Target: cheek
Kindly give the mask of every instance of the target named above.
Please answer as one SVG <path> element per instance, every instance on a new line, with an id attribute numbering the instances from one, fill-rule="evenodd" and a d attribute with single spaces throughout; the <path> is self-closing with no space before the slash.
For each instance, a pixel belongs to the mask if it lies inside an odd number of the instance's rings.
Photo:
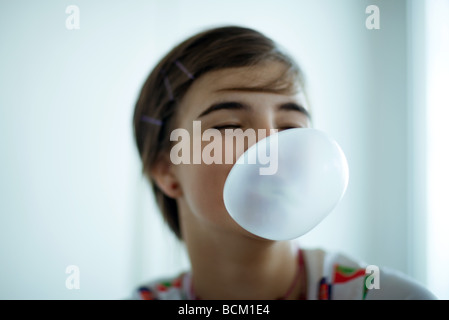
<path id="1" fill-rule="evenodd" d="M 225 137 L 221 137 L 220 142 L 217 148 L 205 149 L 206 145 L 210 147 L 209 142 L 204 142 L 201 144 L 202 156 L 201 164 L 192 164 L 193 160 L 188 164 L 182 164 L 177 167 L 177 175 L 182 189 L 184 201 L 188 207 L 187 209 L 194 218 L 200 221 L 214 225 L 224 229 L 236 231 L 241 229 L 228 213 L 225 207 L 223 199 L 223 190 L 226 179 L 236 160 L 244 150 L 238 152 L 232 144 L 226 144 Z M 210 161 L 205 164 L 204 157 L 210 155 L 218 161 Z M 215 158 L 215 152 L 209 153 L 210 149 L 218 150 L 217 157 Z M 246 149 L 247 145 L 243 147 Z"/>
<path id="2" fill-rule="evenodd" d="M 216 223 L 222 223 L 230 219 L 223 202 L 223 190 L 226 179 L 231 169 L 232 165 L 220 164 L 213 164 L 209 165 L 203 164 L 187 165 L 183 168 L 183 178 L 181 182 L 185 199 L 193 214 L 200 218 Z"/>

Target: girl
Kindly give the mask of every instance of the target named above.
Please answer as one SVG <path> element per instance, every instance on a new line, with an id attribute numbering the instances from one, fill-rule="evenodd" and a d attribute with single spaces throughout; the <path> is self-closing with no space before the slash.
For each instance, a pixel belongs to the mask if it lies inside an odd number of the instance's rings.
<path id="1" fill-rule="evenodd" d="M 310 127 L 310 109 L 305 95 L 303 74 L 295 62 L 279 49 L 272 40 L 253 29 L 231 26 L 206 30 L 186 40 L 177 46 L 160 61 L 146 80 L 136 105 L 133 119 L 136 142 L 143 165 L 143 171 L 152 185 L 158 205 L 166 222 L 179 239 L 185 243 L 191 264 L 191 270 L 172 278 L 153 281 L 140 287 L 135 296 L 140 299 L 292 299 L 433 299 L 433 295 L 416 282 L 393 270 L 369 268 L 364 264 L 339 254 L 333 254 L 320 250 L 298 249 L 292 241 L 274 241 L 261 238 L 241 228 L 227 213 L 223 200 L 223 186 L 233 164 L 223 164 L 187 163 L 174 164 L 170 156 L 175 142 L 170 140 L 171 133 L 179 127 L 188 131 L 191 140 L 198 139 L 193 129 L 194 121 L 201 121 L 201 133 L 212 128 L 220 130 L 224 142 L 227 129 L 264 129 L 269 135 L 272 129 L 281 130 Z M 190 157 L 204 148 L 204 144 L 190 152 Z M 234 161 L 241 155 L 234 151 Z M 223 149 L 224 155 L 233 150 Z"/>

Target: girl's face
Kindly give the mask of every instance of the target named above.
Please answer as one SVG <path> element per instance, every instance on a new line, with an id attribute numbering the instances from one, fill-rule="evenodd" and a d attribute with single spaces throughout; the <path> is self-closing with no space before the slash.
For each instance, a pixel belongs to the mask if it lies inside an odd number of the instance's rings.
<path id="1" fill-rule="evenodd" d="M 243 151 L 226 147 L 225 129 L 256 130 L 263 129 L 267 137 L 270 133 L 270 129 L 284 130 L 289 128 L 304 127 L 309 127 L 308 106 L 303 93 L 293 94 L 282 94 L 253 89 L 260 87 L 277 79 L 285 68 L 281 63 L 271 62 L 260 66 L 226 69 L 206 73 L 194 82 L 180 103 L 176 119 L 177 127 L 187 130 L 190 135 L 190 159 L 201 159 L 200 164 L 185 164 L 171 165 L 171 169 L 179 187 L 178 206 L 182 219 L 195 219 L 210 228 L 250 234 L 237 225 L 227 212 L 223 200 L 223 190 L 226 179 L 232 167 L 232 163 L 226 163 L 225 158 L 232 154 L 233 164 Z M 221 163 L 206 164 L 203 157 L 210 154 L 210 145 L 207 154 L 202 153 L 212 141 L 202 141 L 200 147 L 195 149 L 195 141 L 201 141 L 204 130 L 215 128 L 219 130 L 222 148 L 214 150 L 222 152 Z M 201 123 L 201 131 L 194 130 L 194 121 L 201 121 L 196 123 L 196 128 Z M 249 147 L 251 143 L 245 143 L 244 150 Z M 258 135 L 257 140 L 264 138 Z"/>

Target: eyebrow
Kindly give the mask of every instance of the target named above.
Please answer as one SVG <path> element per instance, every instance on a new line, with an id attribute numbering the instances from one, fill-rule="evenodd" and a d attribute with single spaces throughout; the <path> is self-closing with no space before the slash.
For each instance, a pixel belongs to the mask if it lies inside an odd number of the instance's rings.
<path id="1" fill-rule="evenodd" d="M 223 110 L 237 110 L 250 111 L 253 109 L 249 105 L 244 103 L 239 102 L 235 102 L 229 101 L 231 102 L 222 102 L 213 104 L 203 111 L 197 118 L 198 119 L 211 113 L 216 111 Z M 287 111 L 296 111 L 302 113 L 307 116 L 308 119 L 311 119 L 311 114 L 301 105 L 293 102 L 289 102 L 278 105 L 277 109 Z"/>

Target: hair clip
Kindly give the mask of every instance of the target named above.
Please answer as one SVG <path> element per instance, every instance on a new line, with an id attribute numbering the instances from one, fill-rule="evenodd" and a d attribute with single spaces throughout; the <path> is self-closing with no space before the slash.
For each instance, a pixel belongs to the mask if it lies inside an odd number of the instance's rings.
<path id="1" fill-rule="evenodd" d="M 181 71 L 185 73 L 189 78 L 193 80 L 194 79 L 195 79 L 193 75 L 183 66 L 181 62 L 178 61 L 180 60 L 175 60 L 175 63 Z"/>
<path id="2" fill-rule="evenodd" d="M 151 117 L 146 116 L 142 116 L 141 119 L 141 121 L 152 124 L 160 126 L 164 123 L 162 121 Z"/>

